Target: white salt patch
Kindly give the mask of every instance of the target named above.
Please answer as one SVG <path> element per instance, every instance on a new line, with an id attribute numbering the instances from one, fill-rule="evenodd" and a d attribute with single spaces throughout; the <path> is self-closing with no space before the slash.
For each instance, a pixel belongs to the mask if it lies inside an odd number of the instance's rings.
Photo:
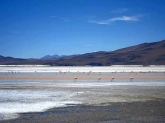
<path id="1" fill-rule="evenodd" d="M 101 82 L 97 82 L 93 83 L 95 82 L 91 83 L 70 83 L 62 85 L 64 87 L 74 87 L 85 88 L 83 87 L 87 88 L 96 87 L 101 87 L 114 86 L 125 85 L 140 86 L 165 86 L 165 81 L 163 82 L 103 82 L 105 83 Z"/>
<path id="2" fill-rule="evenodd" d="M 2 113 L 4 114 L 0 114 L 0 120 L 4 120 L 15 119 L 19 117 L 19 114 L 15 114 L 7 113 Z"/>
<path id="3" fill-rule="evenodd" d="M 47 90 L 23 90 L 19 89 L 21 90 L 0 90 L 0 120 L 3 120 L 17 118 L 19 115 L 17 113 L 36 112 L 42 112 L 54 107 L 63 107 L 70 104 L 77 104 L 81 103 L 77 101 L 73 98 L 76 94 L 69 91 L 63 91 Z"/>
<path id="4" fill-rule="evenodd" d="M 5 114 L 8 113 L 19 113 L 34 112 L 39 112 L 46 111 L 48 109 L 55 107 L 62 107 L 66 105 L 67 104 L 74 104 L 77 102 L 73 101 L 57 101 L 55 102 L 46 102 L 30 103 L 10 103 L 12 102 L 8 103 L 1 103 L 1 105 L 0 112 Z"/>

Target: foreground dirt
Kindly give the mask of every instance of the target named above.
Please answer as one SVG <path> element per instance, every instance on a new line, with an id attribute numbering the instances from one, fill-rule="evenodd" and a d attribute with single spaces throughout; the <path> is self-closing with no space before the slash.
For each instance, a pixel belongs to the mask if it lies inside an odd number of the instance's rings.
<path id="1" fill-rule="evenodd" d="M 129 103 L 123 102 L 125 103 L 119 102 L 121 103 L 112 103 L 105 105 L 107 106 L 102 106 L 82 105 L 70 106 L 61 108 L 57 108 L 51 109 L 45 112 L 34 113 L 30 113 L 20 114 L 20 118 L 12 120 L 4 121 L 0 121 L 0 123 L 132 123 L 130 122 L 139 123 L 157 123 L 157 122 L 161 123 L 165 122 L 165 101 L 161 100 L 157 100 L 157 101 L 134 102 Z"/>

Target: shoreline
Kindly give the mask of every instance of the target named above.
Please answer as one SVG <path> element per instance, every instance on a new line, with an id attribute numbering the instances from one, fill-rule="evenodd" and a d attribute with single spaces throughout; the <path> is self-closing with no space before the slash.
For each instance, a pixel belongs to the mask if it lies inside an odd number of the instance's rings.
<path id="1" fill-rule="evenodd" d="M 26 113 L 21 113 L 19 118 L 15 119 L 0 121 L 0 123 L 19 123 L 17 122 L 26 123 L 47 123 L 45 122 L 54 123 L 75 123 L 79 122 L 88 123 L 93 123 L 97 122 L 102 123 L 109 123 L 113 122 L 117 123 L 130 122 L 144 122 L 146 123 L 165 122 L 165 100 L 145 100 L 147 101 L 127 102 L 119 102 L 107 103 L 107 105 L 102 105 L 104 106 L 98 105 L 99 106 L 93 105 L 87 105 L 83 104 L 78 105 L 70 106 L 55 108 L 50 109 L 44 112 Z"/>

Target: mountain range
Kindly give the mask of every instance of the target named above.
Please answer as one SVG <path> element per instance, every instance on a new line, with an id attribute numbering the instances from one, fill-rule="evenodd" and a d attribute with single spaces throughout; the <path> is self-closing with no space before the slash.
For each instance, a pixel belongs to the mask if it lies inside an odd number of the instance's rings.
<path id="1" fill-rule="evenodd" d="M 52 56 L 48 55 L 39 59 L 25 59 L 8 57 L 0 56 L 0 64 L 5 65 L 9 64 L 11 65 L 15 65 L 22 64 L 20 65 L 31 64 L 40 64 L 44 65 L 61 66 L 87 66 L 85 65 L 94 66 L 101 66 L 120 65 L 165 65 L 165 40 L 163 40 L 161 41 L 149 43 L 145 43 L 120 49 L 113 51 L 110 52 L 102 51 L 77 55 L 64 56 L 54 55 Z"/>
<path id="2" fill-rule="evenodd" d="M 56 54 L 54 55 L 47 55 L 41 58 L 43 60 L 53 59 L 57 59 L 60 58 L 65 57 L 65 55 L 61 55 L 61 56 Z"/>

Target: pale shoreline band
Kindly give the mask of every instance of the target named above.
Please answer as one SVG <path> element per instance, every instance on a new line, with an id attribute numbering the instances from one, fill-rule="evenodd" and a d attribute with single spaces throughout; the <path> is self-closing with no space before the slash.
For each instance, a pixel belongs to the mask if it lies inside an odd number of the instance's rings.
<path id="1" fill-rule="evenodd" d="M 0 72 L 33 72 L 31 73 L 36 72 L 165 72 L 165 66 L 163 65 L 153 66 L 155 65 L 149 66 L 133 65 L 122 65 L 106 66 L 95 67 L 89 66 L 29 66 L 23 65 L 25 66 L 0 66 Z"/>

